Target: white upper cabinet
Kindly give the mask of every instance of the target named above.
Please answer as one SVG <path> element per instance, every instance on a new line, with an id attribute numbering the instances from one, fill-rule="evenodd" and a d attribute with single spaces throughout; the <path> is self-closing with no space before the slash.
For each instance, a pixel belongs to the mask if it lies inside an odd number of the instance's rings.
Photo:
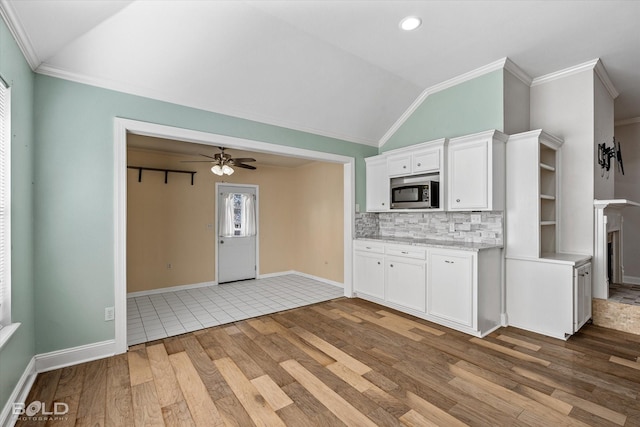
<path id="1" fill-rule="evenodd" d="M 388 171 L 389 177 L 404 176 L 429 173 L 439 173 L 444 159 L 444 150 L 446 139 L 438 140 L 412 146 L 387 153 L 388 159 Z"/>
<path id="2" fill-rule="evenodd" d="M 505 185 L 505 143 L 508 136 L 498 131 L 490 131 L 452 139 L 449 141 L 448 152 L 447 183 L 447 211 L 499 211 L 504 209 Z"/>
<path id="3" fill-rule="evenodd" d="M 377 156 L 365 159 L 366 163 L 366 208 L 367 212 L 381 212 L 389 210 L 390 190 L 390 182 L 387 167 L 387 160 L 385 156 Z"/>

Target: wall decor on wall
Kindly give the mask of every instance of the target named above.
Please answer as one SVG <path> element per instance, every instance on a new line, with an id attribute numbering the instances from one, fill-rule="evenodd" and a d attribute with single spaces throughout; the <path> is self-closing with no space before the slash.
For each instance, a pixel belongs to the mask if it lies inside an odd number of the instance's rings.
<path id="1" fill-rule="evenodd" d="M 609 173 L 611 165 L 611 158 L 615 156 L 617 163 L 619 171 L 624 175 L 624 170 L 621 149 L 620 141 L 616 141 L 615 136 L 613 138 L 613 146 L 609 147 L 606 147 L 606 143 L 598 144 L 598 163 L 601 168 L 601 176 L 604 177 L 606 172 L 606 178 L 609 179 Z"/>

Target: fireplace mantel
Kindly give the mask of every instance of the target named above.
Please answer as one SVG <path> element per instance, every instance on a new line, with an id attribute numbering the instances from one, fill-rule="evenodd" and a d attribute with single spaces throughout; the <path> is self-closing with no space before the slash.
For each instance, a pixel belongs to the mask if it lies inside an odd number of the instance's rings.
<path id="1" fill-rule="evenodd" d="M 606 300 L 609 296 L 609 281 L 607 275 L 607 250 L 608 214 L 615 217 L 620 215 L 620 210 L 627 208 L 636 208 L 640 207 L 640 203 L 626 199 L 618 199 L 602 200 L 594 199 L 595 220 L 594 241 L 593 272 L 593 297 Z"/>

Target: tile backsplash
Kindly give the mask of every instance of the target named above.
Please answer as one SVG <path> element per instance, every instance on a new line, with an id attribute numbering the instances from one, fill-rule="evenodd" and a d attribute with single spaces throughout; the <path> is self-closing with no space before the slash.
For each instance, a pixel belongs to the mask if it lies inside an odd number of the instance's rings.
<path id="1" fill-rule="evenodd" d="M 357 237 L 368 237 L 376 235 L 394 237 L 426 238 L 428 239 L 499 244 L 503 244 L 503 212 L 436 212 L 432 213 L 426 212 L 385 212 L 383 213 L 356 213 L 355 229 Z"/>

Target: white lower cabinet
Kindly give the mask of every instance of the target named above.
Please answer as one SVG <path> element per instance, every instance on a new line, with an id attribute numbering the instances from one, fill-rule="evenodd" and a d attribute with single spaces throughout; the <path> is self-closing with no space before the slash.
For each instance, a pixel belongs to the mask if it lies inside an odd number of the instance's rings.
<path id="1" fill-rule="evenodd" d="M 560 339 L 566 339 L 579 330 L 591 316 L 592 293 L 591 288 L 591 265 L 589 255 L 553 253 L 544 258 L 506 258 L 506 305 L 509 325 Z"/>
<path id="2" fill-rule="evenodd" d="M 495 248 L 477 251 L 390 244 L 356 240 L 354 244 L 354 286 L 357 296 L 476 336 L 483 336 L 501 326 L 502 302 L 501 261 L 501 249 Z"/>
<path id="3" fill-rule="evenodd" d="M 355 290 L 359 295 L 364 294 L 375 298 L 384 299 L 385 292 L 384 285 L 385 281 L 384 268 L 384 246 L 372 244 L 356 246 L 354 254 L 354 286 Z"/>
<path id="4" fill-rule="evenodd" d="M 386 298 L 388 301 L 405 307 L 423 312 L 425 311 L 425 261 L 416 260 L 398 257 L 388 257 L 385 266 Z"/>
<path id="5" fill-rule="evenodd" d="M 429 256 L 427 314 L 454 322 L 466 327 L 475 328 L 475 286 L 474 261 L 475 253 L 466 251 L 440 250 L 433 250 L 429 251 Z"/>

